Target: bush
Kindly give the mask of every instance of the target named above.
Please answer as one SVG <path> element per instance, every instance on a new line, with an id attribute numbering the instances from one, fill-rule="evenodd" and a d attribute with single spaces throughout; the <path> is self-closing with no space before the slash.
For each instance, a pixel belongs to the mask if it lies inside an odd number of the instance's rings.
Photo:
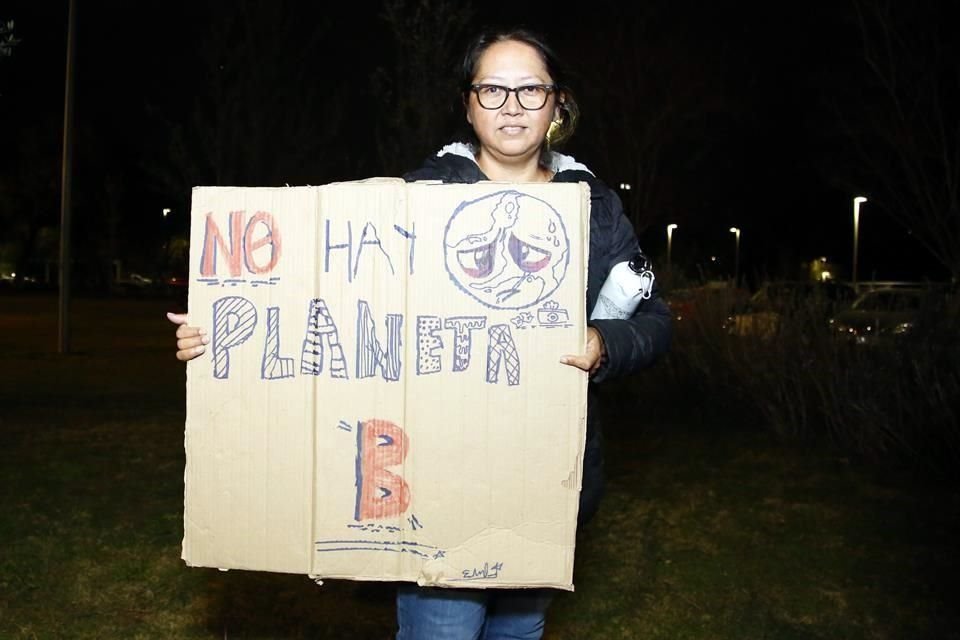
<path id="1" fill-rule="evenodd" d="M 803 301 L 782 310 L 774 331 L 751 335 L 732 335 L 724 328 L 731 305 L 712 295 L 703 301 L 693 322 L 677 321 L 674 347 L 666 367 L 675 384 L 705 395 L 709 403 L 735 397 L 740 406 L 761 416 L 765 425 L 787 439 L 828 438 L 848 453 L 874 462 L 903 464 L 939 475 L 956 475 L 960 453 L 960 350 L 957 337 L 958 315 L 955 308 L 930 310 L 931 316 L 916 324 L 925 328 L 906 339 L 868 348 L 840 342 L 824 319 L 824 312 L 816 301 Z"/>

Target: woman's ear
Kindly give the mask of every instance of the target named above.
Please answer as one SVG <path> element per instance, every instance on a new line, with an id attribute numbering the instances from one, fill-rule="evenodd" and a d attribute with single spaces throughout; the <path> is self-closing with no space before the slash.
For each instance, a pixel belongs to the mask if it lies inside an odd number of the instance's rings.
<path id="1" fill-rule="evenodd" d="M 465 113 L 467 122 L 472 126 L 473 124 L 470 112 L 470 99 L 469 94 L 465 94 L 462 99 L 464 111 Z"/>

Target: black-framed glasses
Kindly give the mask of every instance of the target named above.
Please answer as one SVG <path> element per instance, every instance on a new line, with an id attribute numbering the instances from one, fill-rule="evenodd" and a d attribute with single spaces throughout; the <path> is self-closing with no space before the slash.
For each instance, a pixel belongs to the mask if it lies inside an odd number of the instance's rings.
<path id="1" fill-rule="evenodd" d="M 527 110 L 539 110 L 545 106 L 548 96 L 558 88 L 554 84 L 535 84 L 525 85 L 513 88 L 492 84 L 473 84 L 470 88 L 477 96 L 480 107 L 490 110 L 500 109 L 506 102 L 510 93 L 515 93 L 520 106 Z"/>

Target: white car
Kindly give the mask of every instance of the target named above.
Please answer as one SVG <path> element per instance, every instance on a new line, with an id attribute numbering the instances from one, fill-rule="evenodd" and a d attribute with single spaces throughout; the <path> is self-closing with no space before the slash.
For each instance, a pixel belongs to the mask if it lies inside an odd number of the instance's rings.
<path id="1" fill-rule="evenodd" d="M 838 336 L 855 344 L 866 345 L 889 341 L 909 335 L 915 327 L 929 295 L 928 290 L 917 288 L 886 288 L 867 292 L 858 297 L 850 308 L 834 316 L 829 322 Z"/>
<path id="2" fill-rule="evenodd" d="M 803 281 L 776 281 L 766 283 L 743 305 L 733 311 L 724 324 L 728 334 L 740 336 L 755 336 L 766 339 L 776 336 L 781 331 L 781 324 L 785 319 L 803 323 L 815 322 L 821 326 L 836 312 L 847 307 L 856 296 L 852 287 L 843 283 Z"/>

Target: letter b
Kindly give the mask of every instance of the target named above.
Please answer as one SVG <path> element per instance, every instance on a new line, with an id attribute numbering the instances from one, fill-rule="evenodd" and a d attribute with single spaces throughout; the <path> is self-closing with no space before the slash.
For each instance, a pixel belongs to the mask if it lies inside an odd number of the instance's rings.
<path id="1" fill-rule="evenodd" d="M 405 512 L 409 505 L 410 497 L 409 487 L 402 476 L 388 471 L 387 467 L 398 465 L 404 461 L 409 444 L 408 437 L 399 426 L 387 420 L 373 419 L 362 423 L 358 426 L 357 487 L 357 496 L 355 516 L 356 521 L 373 520 L 395 517 Z"/>

